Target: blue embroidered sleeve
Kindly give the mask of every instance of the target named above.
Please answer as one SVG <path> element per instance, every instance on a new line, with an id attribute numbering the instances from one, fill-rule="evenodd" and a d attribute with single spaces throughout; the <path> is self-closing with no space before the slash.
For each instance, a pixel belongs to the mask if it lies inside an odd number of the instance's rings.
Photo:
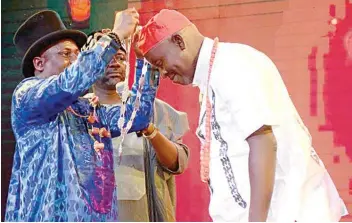
<path id="1" fill-rule="evenodd" d="M 151 119 L 153 112 L 153 107 L 157 89 L 159 82 L 159 71 L 152 71 L 150 64 L 147 64 L 148 68 L 145 78 L 145 82 L 141 89 L 140 106 L 133 123 L 131 128 L 129 132 L 139 131 L 147 127 Z M 137 98 L 138 83 L 142 73 L 143 64 L 143 60 L 137 60 L 136 73 L 136 77 L 135 82 L 132 87 L 131 95 L 128 100 L 126 105 L 125 120 L 125 125 L 131 116 L 133 111 L 133 106 Z M 107 124 L 110 129 L 112 137 L 118 137 L 121 133 L 118 127 L 118 120 L 120 116 L 120 106 L 113 106 L 111 107 L 103 107 L 103 111 L 105 112 L 106 116 Z"/>
<path id="2" fill-rule="evenodd" d="M 36 77 L 27 78 L 20 83 L 15 90 L 13 96 L 13 109 L 17 118 L 21 119 L 26 124 L 37 124 L 44 123 L 51 120 L 56 117 L 57 114 L 65 109 L 70 105 L 99 78 L 103 75 L 107 65 L 117 51 L 118 45 L 108 37 L 106 36 L 100 39 L 91 50 L 85 51 L 80 53 L 77 59 L 72 65 L 67 68 L 60 74 L 45 79 L 41 79 Z"/>

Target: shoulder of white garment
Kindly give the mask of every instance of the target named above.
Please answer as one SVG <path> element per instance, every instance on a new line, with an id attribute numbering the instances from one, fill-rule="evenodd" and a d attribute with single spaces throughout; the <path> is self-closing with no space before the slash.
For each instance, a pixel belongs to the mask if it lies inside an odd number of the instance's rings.
<path id="1" fill-rule="evenodd" d="M 258 50 L 248 45 L 237 43 L 232 43 L 220 42 L 215 58 L 213 69 L 211 76 L 211 82 L 212 86 L 219 84 L 219 87 L 228 85 L 233 86 L 237 83 L 242 83 L 245 79 L 250 80 L 252 75 L 258 73 L 258 68 L 264 66 L 268 67 L 268 63 L 272 63 L 270 59 L 265 54 Z"/>
<path id="2" fill-rule="evenodd" d="M 201 90 L 205 87 L 208 75 L 209 63 L 210 63 L 211 53 L 214 41 L 212 39 L 205 37 L 200 50 L 199 56 L 197 62 L 195 73 L 193 81 L 193 86 L 198 86 Z"/>

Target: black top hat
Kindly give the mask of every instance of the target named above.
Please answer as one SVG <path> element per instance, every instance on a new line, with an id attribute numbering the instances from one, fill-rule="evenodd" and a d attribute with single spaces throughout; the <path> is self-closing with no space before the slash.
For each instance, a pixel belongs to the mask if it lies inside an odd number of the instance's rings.
<path id="1" fill-rule="evenodd" d="M 18 29 L 14 36 L 13 42 L 19 52 L 23 57 L 21 66 L 23 75 L 26 77 L 34 76 L 34 67 L 32 61 L 34 57 L 39 56 L 42 50 L 51 45 L 54 44 L 63 39 L 72 39 L 77 45 L 80 48 L 85 44 L 87 37 L 83 32 L 76 30 L 68 30 L 65 26 L 61 20 L 59 15 L 54 11 L 49 10 L 45 10 L 37 13 L 33 15 L 24 22 Z"/>

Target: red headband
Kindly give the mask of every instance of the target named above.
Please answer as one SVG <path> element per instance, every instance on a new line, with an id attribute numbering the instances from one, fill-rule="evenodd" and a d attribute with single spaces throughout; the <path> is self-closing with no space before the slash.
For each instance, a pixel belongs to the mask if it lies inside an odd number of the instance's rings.
<path id="1" fill-rule="evenodd" d="M 143 55 L 144 55 L 157 45 L 168 37 L 177 32 L 181 30 L 187 26 L 191 24 L 191 23 L 185 16 L 178 12 L 174 10 L 163 9 L 160 12 L 150 19 L 146 25 L 141 28 L 140 35 L 138 45 Z"/>

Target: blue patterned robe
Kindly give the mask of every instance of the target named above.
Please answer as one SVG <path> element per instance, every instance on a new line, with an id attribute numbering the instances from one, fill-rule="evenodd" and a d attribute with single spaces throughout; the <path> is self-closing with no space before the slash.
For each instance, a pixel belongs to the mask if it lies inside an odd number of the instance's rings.
<path id="1" fill-rule="evenodd" d="M 59 75 L 44 79 L 33 77 L 23 80 L 14 91 L 12 102 L 12 125 L 16 140 L 16 146 L 5 217 L 6 221 L 117 221 L 117 208 L 115 184 L 113 170 L 112 146 L 110 138 L 95 138 L 99 141 L 103 142 L 105 147 L 100 156 L 93 148 L 94 139 L 88 134 L 88 128 L 92 127 L 86 118 L 78 117 L 65 109 L 70 106 L 80 115 L 87 115 L 93 110 L 87 99 L 77 98 L 84 92 L 99 78 L 103 75 L 108 63 L 116 52 L 106 38 L 102 38 L 94 49 L 80 53 L 76 62 Z M 133 124 L 131 131 L 136 131 L 145 128 L 149 123 L 155 96 L 156 88 L 147 82 L 142 89 L 141 107 Z M 104 127 L 110 130 L 113 137 L 120 135 L 117 125 L 121 107 L 97 107 L 99 122 L 94 124 L 94 127 Z M 126 118 L 129 118 L 132 112 L 132 104 L 136 97 L 137 85 L 135 84 L 132 90 L 134 94 L 127 106 Z M 136 84 L 140 76 L 142 64 L 140 60 L 136 70 Z M 145 79 L 149 79 L 149 71 Z"/>

